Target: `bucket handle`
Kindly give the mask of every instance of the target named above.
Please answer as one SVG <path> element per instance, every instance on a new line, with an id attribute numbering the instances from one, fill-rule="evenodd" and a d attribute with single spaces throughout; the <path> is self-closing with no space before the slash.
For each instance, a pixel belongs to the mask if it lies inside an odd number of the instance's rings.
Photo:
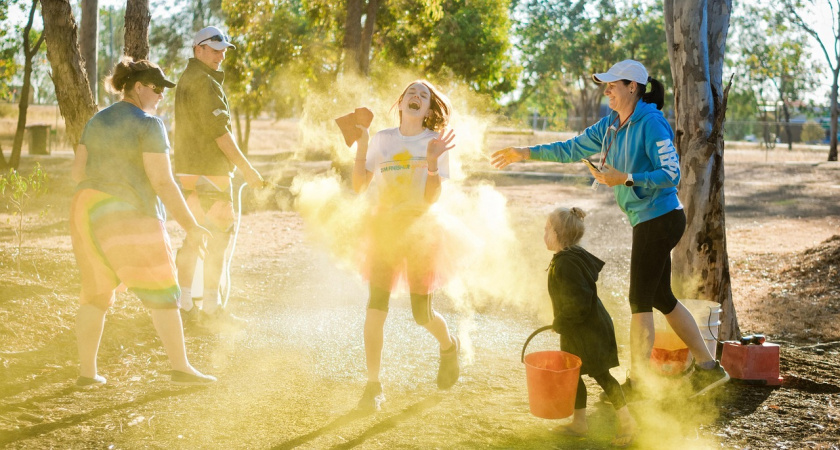
<path id="1" fill-rule="evenodd" d="M 521 354 L 521 362 L 524 363 L 524 357 L 525 351 L 530 341 L 538 334 L 544 331 L 552 329 L 553 327 L 552 325 L 548 325 L 540 328 L 533 332 L 526 340 L 524 345 L 523 346 Z"/>

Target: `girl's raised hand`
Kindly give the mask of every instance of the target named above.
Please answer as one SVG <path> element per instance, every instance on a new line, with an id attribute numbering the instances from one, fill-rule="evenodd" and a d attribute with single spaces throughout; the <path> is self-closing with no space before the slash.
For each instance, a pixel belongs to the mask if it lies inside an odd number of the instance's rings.
<path id="1" fill-rule="evenodd" d="M 492 154 L 491 164 L 498 169 L 502 169 L 512 163 L 518 162 L 527 159 L 530 154 L 530 150 L 526 147 L 508 147 L 497 151 Z"/>
<path id="2" fill-rule="evenodd" d="M 454 140 L 455 136 L 454 131 L 450 129 L 451 130 L 443 130 L 438 138 L 430 140 L 427 146 L 427 159 L 434 159 L 435 161 L 445 152 L 455 147 Z"/>
<path id="3" fill-rule="evenodd" d="M 369 139 L 369 128 L 362 125 L 355 125 L 357 129 L 359 129 L 361 133 L 357 141 L 358 142 L 368 143 Z"/>

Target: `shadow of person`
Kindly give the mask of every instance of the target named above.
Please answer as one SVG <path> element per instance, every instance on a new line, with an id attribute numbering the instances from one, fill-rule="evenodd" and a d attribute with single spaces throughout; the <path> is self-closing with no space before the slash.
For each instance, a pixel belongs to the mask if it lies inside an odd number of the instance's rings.
<path id="1" fill-rule="evenodd" d="M 184 388 L 175 388 L 149 393 L 141 397 L 116 405 L 99 408 L 83 413 L 69 416 L 53 421 L 5 432 L 0 437 L 0 447 L 23 440 L 35 437 L 61 429 L 71 427 L 120 410 L 134 408 L 154 401 L 193 393 L 204 389 L 204 386 L 193 386 Z"/>
<path id="2" fill-rule="evenodd" d="M 353 448 L 371 437 L 389 430 L 395 427 L 402 422 L 420 414 L 424 411 L 437 405 L 444 398 L 437 393 L 407 407 L 397 414 L 391 415 L 373 424 L 358 436 L 335 448 Z M 369 410 L 362 410 L 357 408 L 337 418 L 328 424 L 316 430 L 272 447 L 271 450 L 286 450 L 302 445 L 330 432 L 363 418 L 373 415 L 375 411 Z"/>

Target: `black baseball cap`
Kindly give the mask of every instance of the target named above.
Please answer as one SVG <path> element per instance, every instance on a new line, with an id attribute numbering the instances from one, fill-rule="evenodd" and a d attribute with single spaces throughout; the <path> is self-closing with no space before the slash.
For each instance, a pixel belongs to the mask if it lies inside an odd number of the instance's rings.
<path id="1" fill-rule="evenodd" d="M 138 81 L 168 88 L 173 88 L 177 85 L 174 82 L 167 80 L 161 68 L 157 67 L 152 67 L 142 71 L 136 72 L 130 76 L 130 80 L 134 81 Z"/>

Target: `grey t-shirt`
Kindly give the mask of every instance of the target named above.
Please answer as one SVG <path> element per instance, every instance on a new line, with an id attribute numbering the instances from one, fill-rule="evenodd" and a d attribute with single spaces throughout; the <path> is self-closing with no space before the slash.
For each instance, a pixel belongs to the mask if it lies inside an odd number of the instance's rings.
<path id="1" fill-rule="evenodd" d="M 86 189 L 95 189 L 115 196 L 131 204 L 145 214 L 165 221 L 165 211 L 162 203 L 152 187 L 143 163 L 143 153 L 169 153 L 170 147 L 164 124 L 160 118 L 149 114 L 128 102 L 120 101 L 98 112 L 86 125 L 80 142 L 87 148 L 86 174 L 87 178 L 78 185 L 77 190 Z"/>

